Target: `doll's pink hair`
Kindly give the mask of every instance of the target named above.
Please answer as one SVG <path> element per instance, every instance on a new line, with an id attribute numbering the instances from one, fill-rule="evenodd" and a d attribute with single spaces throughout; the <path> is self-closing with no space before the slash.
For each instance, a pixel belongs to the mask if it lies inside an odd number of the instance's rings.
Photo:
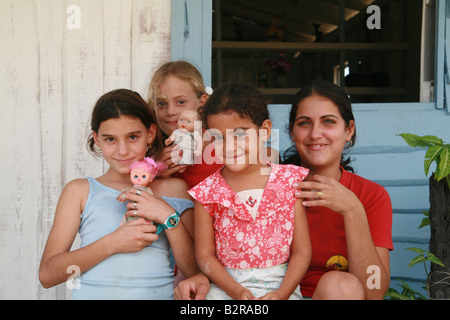
<path id="1" fill-rule="evenodd" d="M 152 158 L 146 157 L 142 160 L 135 161 L 131 164 L 130 169 L 130 171 L 137 168 L 141 168 L 144 169 L 154 176 L 153 177 L 157 176 L 160 172 L 161 171 L 167 169 L 168 166 L 165 163 L 161 162 L 155 162 Z"/>

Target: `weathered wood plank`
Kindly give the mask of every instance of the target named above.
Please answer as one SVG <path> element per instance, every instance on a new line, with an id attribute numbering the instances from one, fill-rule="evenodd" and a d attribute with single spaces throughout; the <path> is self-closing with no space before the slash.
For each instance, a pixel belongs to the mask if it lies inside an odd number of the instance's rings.
<path id="1" fill-rule="evenodd" d="M 2 23 L 0 30 L 0 40 L 3 44 L 0 48 L 0 95 L 2 99 L 2 114 L 0 121 L 0 132 L 3 138 L 0 147 L 2 155 L 2 163 L 0 170 L 1 182 L 0 191 L 3 208 L 0 218 L 0 275 L 1 279 L 0 292 L 0 298 L 21 299 L 33 298 L 36 288 L 36 236 L 38 211 L 42 206 L 42 199 L 40 198 L 41 184 L 39 167 L 41 159 L 41 144 L 39 140 L 39 111 L 37 85 L 39 80 L 38 75 L 38 48 L 35 36 L 36 20 L 36 8 L 27 1 L 1 1 L 0 6 L 0 19 L 9 23 Z M 22 285 L 27 283 L 32 285 Z"/>
<path id="2" fill-rule="evenodd" d="M 36 262 L 37 270 L 52 223 L 56 206 L 63 183 L 61 173 L 63 169 L 62 159 L 63 143 L 63 83 L 62 78 L 63 72 L 62 68 L 63 62 L 62 52 L 65 23 L 65 7 L 64 2 L 56 3 L 52 0 L 36 1 L 36 27 L 38 46 L 39 75 L 38 98 L 40 128 L 38 134 L 38 140 L 40 140 L 41 153 L 39 165 L 41 183 L 40 190 L 38 189 L 41 205 L 35 213 L 37 222 L 36 239 L 37 243 Z M 37 277 L 35 283 L 37 290 L 36 296 L 42 299 L 55 299 L 63 294 L 60 287 L 47 290 L 40 286 Z"/>
<path id="3" fill-rule="evenodd" d="M 352 161 L 351 163 L 355 168 L 358 174 L 362 175 L 366 178 L 370 180 L 386 181 L 387 184 L 390 181 L 396 185 L 410 181 L 410 184 L 415 184 L 419 183 L 428 185 L 427 177 L 425 176 L 424 167 L 424 161 L 425 151 L 418 149 L 411 149 L 412 152 L 386 153 L 381 152 L 372 154 L 353 154 L 353 152 L 348 155 Z M 405 149 L 400 149 L 397 151 L 404 150 Z"/>
<path id="4" fill-rule="evenodd" d="M 389 187 L 385 187 L 391 198 L 392 206 L 394 211 L 399 210 L 406 210 L 414 212 L 420 210 L 418 211 L 428 210 L 429 206 L 429 194 L 428 185 L 422 186 L 411 186 Z"/>
<path id="5" fill-rule="evenodd" d="M 392 230 L 394 242 L 413 242 L 417 243 L 428 244 L 430 237 L 430 227 L 424 227 L 419 229 L 420 224 L 422 220 L 425 216 L 421 212 L 395 213 L 394 211 L 393 222 L 393 226 Z"/>
<path id="6" fill-rule="evenodd" d="M 102 171 L 101 161 L 96 161 L 86 150 L 86 139 L 90 131 L 89 123 L 91 110 L 96 101 L 103 93 L 103 84 L 104 76 L 103 57 L 104 53 L 103 46 L 104 1 L 98 1 L 78 0 L 77 4 L 81 13 L 81 24 L 79 29 L 65 29 L 65 36 L 63 61 L 64 65 L 64 84 L 65 100 L 64 113 L 64 141 L 65 149 L 63 154 L 64 164 L 64 183 L 77 178 L 88 176 L 99 176 Z"/>
<path id="7" fill-rule="evenodd" d="M 147 101 L 149 83 L 154 72 L 162 63 L 170 60 L 171 37 L 170 33 L 171 27 L 170 10 L 171 6 L 170 1 L 162 0 L 133 0 L 132 25 L 132 50 L 131 61 L 132 75 L 131 88 L 140 93 Z"/>
<path id="8" fill-rule="evenodd" d="M 110 0 L 105 3 L 103 17 L 104 25 L 103 29 L 104 45 L 104 93 L 119 88 L 131 88 L 131 79 L 132 65 L 131 60 L 132 40 L 131 36 L 132 18 L 132 3 L 128 0 Z"/>

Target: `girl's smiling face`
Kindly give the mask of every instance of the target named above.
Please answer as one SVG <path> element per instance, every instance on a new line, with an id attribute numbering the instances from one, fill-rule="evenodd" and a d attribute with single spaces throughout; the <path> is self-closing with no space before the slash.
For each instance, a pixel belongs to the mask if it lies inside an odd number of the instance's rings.
<path id="1" fill-rule="evenodd" d="M 143 159 L 147 151 L 147 146 L 155 139 L 156 133 L 156 128 L 153 124 L 148 130 L 140 120 L 127 116 L 122 116 L 116 119 L 112 118 L 104 121 L 100 124 L 98 132 L 93 132 L 94 140 L 96 144 L 102 151 L 103 158 L 107 161 L 111 168 L 121 174 L 129 175 L 130 171 L 130 166 L 134 161 Z"/>
<path id="2" fill-rule="evenodd" d="M 264 143 L 264 139 L 268 139 L 270 135 L 271 125 L 270 120 L 266 120 L 260 128 L 247 118 L 241 117 L 237 112 L 231 111 L 231 112 L 208 116 L 207 122 L 210 129 L 209 131 L 214 138 L 213 144 L 215 149 L 216 157 L 222 161 L 231 171 L 241 171 L 254 164 L 260 164 L 260 151 Z M 261 132 L 267 132 L 266 137 L 261 136 Z"/>
<path id="3" fill-rule="evenodd" d="M 203 94 L 199 99 L 189 81 L 184 80 L 170 74 L 159 87 L 159 92 L 160 96 L 156 102 L 156 115 L 159 126 L 166 135 L 170 135 L 177 127 L 177 123 L 181 112 L 187 109 L 191 109 L 197 111 L 199 107 L 203 105 L 206 102 L 207 96 Z"/>
<path id="4" fill-rule="evenodd" d="M 349 126 L 346 126 L 345 122 L 341 115 L 337 106 L 330 100 L 322 96 L 314 94 L 302 100 L 298 106 L 294 125 L 291 133 L 293 141 L 301 159 L 302 166 L 314 170 L 330 168 L 339 166 L 343 150 L 346 142 L 351 140 L 351 138 L 354 133 L 354 121 L 350 121 Z"/>

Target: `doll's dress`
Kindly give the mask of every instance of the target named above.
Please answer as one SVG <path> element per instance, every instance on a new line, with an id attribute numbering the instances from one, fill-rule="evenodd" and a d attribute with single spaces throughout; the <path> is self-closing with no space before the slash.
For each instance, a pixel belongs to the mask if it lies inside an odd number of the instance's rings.
<path id="1" fill-rule="evenodd" d="M 181 160 L 176 164 L 187 164 L 189 165 L 194 163 L 194 152 L 197 147 L 196 137 L 200 134 L 196 131 L 190 132 L 184 129 L 176 129 L 173 134 L 176 133 L 176 137 L 173 142 L 180 147 L 183 152 Z"/>
<path id="2" fill-rule="evenodd" d="M 130 216 L 132 217 L 127 217 L 125 213 L 120 224 L 121 225 L 122 225 L 130 221 L 132 221 L 138 219 L 138 217 Z M 134 185 L 132 188 L 135 188 L 146 192 L 152 195 L 153 195 L 151 188 L 143 187 L 138 185 Z M 122 190 L 122 193 L 127 191 L 131 188 L 127 188 Z M 151 223 L 154 224 L 153 222 L 147 219 L 146 220 Z M 134 203 L 136 202 L 134 201 L 130 201 Z"/>

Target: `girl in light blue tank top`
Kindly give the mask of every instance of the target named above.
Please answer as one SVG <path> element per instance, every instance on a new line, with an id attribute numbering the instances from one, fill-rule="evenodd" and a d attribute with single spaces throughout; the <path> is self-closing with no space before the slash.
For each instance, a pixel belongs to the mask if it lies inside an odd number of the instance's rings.
<path id="1" fill-rule="evenodd" d="M 88 140 L 88 146 L 94 154 L 101 155 L 109 165 L 108 171 L 96 179 L 90 177 L 71 181 L 63 189 L 56 210 L 53 225 L 41 261 L 39 276 L 41 284 L 46 288 L 70 281 L 73 299 L 173 299 L 173 289 L 174 276 L 170 258 L 173 257 L 180 271 L 187 277 L 199 273 L 194 254 L 191 226 L 193 203 L 188 196 L 186 183 L 177 179 L 156 179 L 148 185 L 157 196 L 131 188 L 124 194 L 125 203 L 117 200 L 121 190 L 132 187 L 129 175 L 131 163 L 147 156 L 157 158 L 164 147 L 154 114 L 138 93 L 125 89 L 118 89 L 103 95 L 97 102 L 93 110 L 91 123 L 92 133 Z M 125 212 L 134 212 L 139 219 L 120 225 Z M 81 239 L 80 249 L 70 250 L 78 232 Z M 146 220 L 166 227 L 159 234 L 155 233 L 157 228 Z M 176 223 L 169 224 L 177 219 L 169 219 L 177 212 L 182 218 Z"/>
<path id="2" fill-rule="evenodd" d="M 164 231 L 158 235 L 160 239 L 136 253 L 122 253 L 116 254 L 98 264 L 81 275 L 79 285 L 72 290 L 72 299 L 114 299 L 118 297 L 126 299 L 173 299 L 173 289 L 174 276 L 169 258 L 170 245 Z M 119 226 L 127 205 L 115 200 L 121 192 L 103 185 L 92 178 L 86 178 L 89 182 L 89 196 L 84 210 L 81 216 L 81 223 L 79 231 L 81 239 L 81 247 L 85 246 L 114 231 Z M 187 199 L 163 197 L 175 210 L 181 213 L 188 209 L 193 207 L 193 202 Z"/>

